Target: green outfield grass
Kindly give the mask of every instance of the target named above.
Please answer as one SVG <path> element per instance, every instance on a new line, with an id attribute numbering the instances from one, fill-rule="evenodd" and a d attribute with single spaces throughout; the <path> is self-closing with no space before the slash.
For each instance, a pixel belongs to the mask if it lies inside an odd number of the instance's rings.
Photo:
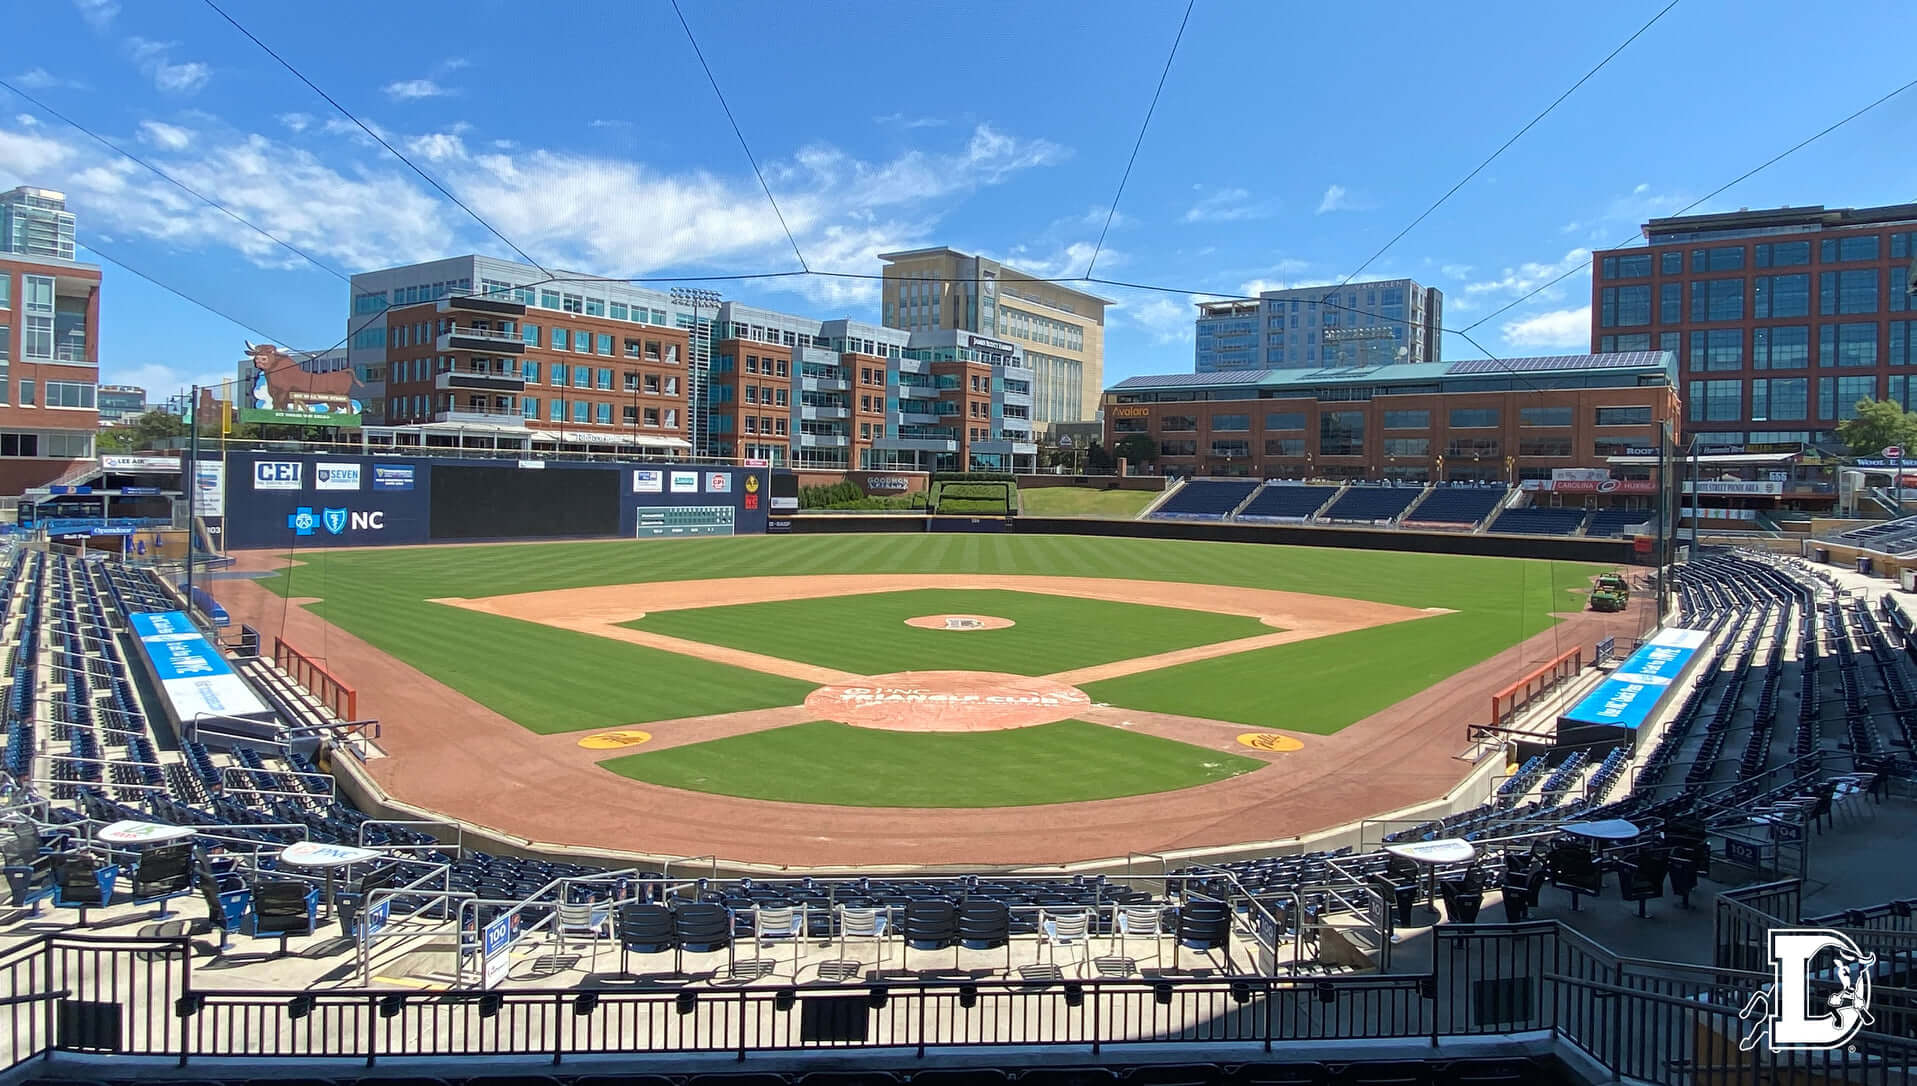
<path id="1" fill-rule="evenodd" d="M 1089 692 L 1116 705 L 1329 732 L 1386 707 L 1551 625 L 1550 612 L 1576 609 L 1582 601 L 1568 591 L 1606 567 L 1527 560 L 1223 543 L 1054 536 L 906 534 L 537 544 L 296 553 L 298 567 L 262 581 L 270 590 L 319 599 L 309 610 L 536 731 L 560 731 L 800 703 L 806 685 L 599 638 L 425 602 L 436 597 L 472 597 L 635 582 L 770 575 L 961 573 L 1114 577 L 1289 590 L 1460 612 L 1094 684 Z M 890 622 L 867 639 L 898 637 L 906 628 Z M 1093 627 L 1072 634 L 1096 642 L 1110 631 Z M 915 665 L 921 670 L 947 666 L 946 658 Z M 811 638 L 803 629 L 789 638 L 795 645 Z M 947 634 L 955 643 L 976 634 Z"/>
<path id="2" fill-rule="evenodd" d="M 980 808 L 1072 802 L 1171 791 L 1227 778 L 1265 766 L 1261 761 L 1134 732 L 1071 720 L 1026 728 L 976 734 L 887 732 L 828 722 L 812 722 L 684 746 L 624 756 L 600 764 L 632 779 L 674 788 L 753 799 L 866 807 Z"/>
<path id="3" fill-rule="evenodd" d="M 1020 488 L 1021 514 L 1027 516 L 1093 516 L 1131 519 L 1136 517 L 1160 492 L 1136 490 L 1106 490 L 1071 487 L 1047 487 L 1043 488 Z"/>
<path id="4" fill-rule="evenodd" d="M 628 627 L 862 674 L 881 674 L 913 670 L 962 670 L 1041 675 L 1183 648 L 1276 632 L 1256 619 L 1199 611 L 1010 591 L 934 589 L 814 598 L 651 613 Z M 1012 620 L 1010 628 L 956 632 L 905 626 L 908 618 L 953 613 L 986 615 Z"/>

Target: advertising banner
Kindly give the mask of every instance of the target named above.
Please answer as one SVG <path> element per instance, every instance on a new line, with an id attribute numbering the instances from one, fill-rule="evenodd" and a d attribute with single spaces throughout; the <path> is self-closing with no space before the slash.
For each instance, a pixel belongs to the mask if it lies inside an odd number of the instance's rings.
<path id="1" fill-rule="evenodd" d="M 270 716 L 272 712 L 231 668 L 225 659 L 182 612 L 137 613 L 128 617 L 132 630 L 161 690 L 173 709 L 177 720 L 184 722 L 200 717 L 245 717 Z"/>
<path id="2" fill-rule="evenodd" d="M 1783 488 L 1782 483 L 1777 481 L 1704 480 L 1698 482 L 1695 487 L 1695 492 L 1702 494 L 1735 495 L 1781 495 Z M 1689 479 L 1683 482 L 1683 492 L 1688 493 L 1693 492 L 1693 485 Z"/>
<path id="3" fill-rule="evenodd" d="M 317 462 L 315 466 L 315 490 L 356 491 L 361 488 L 361 468 L 359 464 L 330 462 Z"/>
<path id="4" fill-rule="evenodd" d="M 633 492 L 638 493 L 659 493 L 663 492 L 664 472 L 658 469 L 637 469 L 632 472 L 633 484 Z"/>
<path id="5" fill-rule="evenodd" d="M 1560 729 L 1567 725 L 1605 726 L 1635 730 L 1641 726 L 1684 672 L 1708 636 L 1702 630 L 1674 629 L 1660 633 L 1631 654 L 1609 676 L 1562 718 Z"/>
<path id="6" fill-rule="evenodd" d="M 695 471 L 680 471 L 676 470 L 671 472 L 670 489 L 672 493 L 696 493 L 699 489 L 699 473 Z"/>
<path id="7" fill-rule="evenodd" d="M 1552 482 L 1574 481 L 1593 482 L 1602 482 L 1610 479 L 1610 472 L 1607 468 L 1570 467 L 1552 469 Z"/>
<path id="8" fill-rule="evenodd" d="M 195 462 L 192 483 L 193 514 L 202 517 L 219 517 L 225 514 L 226 465 L 219 461 L 202 460 Z"/>
<path id="9" fill-rule="evenodd" d="M 181 462 L 179 458 L 164 456 L 136 455 L 102 455 L 100 459 L 101 468 L 106 472 L 127 473 L 155 473 L 176 472 L 180 470 Z"/>
<path id="10" fill-rule="evenodd" d="M 726 472 L 706 472 L 706 492 L 718 494 L 731 493 L 731 475 Z"/>
<path id="11" fill-rule="evenodd" d="M 416 468 L 411 465 L 374 465 L 373 471 L 372 489 L 376 491 L 410 491 L 414 489 L 416 478 Z"/>
<path id="12" fill-rule="evenodd" d="M 279 490 L 296 491 L 302 489 L 304 464 L 298 461 L 259 460 L 252 464 L 253 490 Z"/>

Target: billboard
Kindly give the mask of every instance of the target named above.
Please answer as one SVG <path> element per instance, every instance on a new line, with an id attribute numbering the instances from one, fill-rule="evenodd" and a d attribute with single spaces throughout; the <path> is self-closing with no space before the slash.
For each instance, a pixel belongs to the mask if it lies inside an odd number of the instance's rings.
<path id="1" fill-rule="evenodd" d="M 638 493 L 661 493 L 663 489 L 663 479 L 664 473 L 659 469 L 638 469 L 633 471 L 633 492 Z"/>
<path id="2" fill-rule="evenodd" d="M 204 517 L 219 517 L 224 515 L 226 478 L 226 466 L 222 461 L 203 460 L 195 462 L 192 483 L 192 503 L 194 515 Z"/>
<path id="3" fill-rule="evenodd" d="M 414 489 L 416 473 L 415 467 L 411 465 L 374 465 L 373 470 L 372 489 L 376 491 L 410 491 Z"/>
<path id="4" fill-rule="evenodd" d="M 1560 719 L 1560 735 L 1571 726 L 1622 728 L 1636 731 L 1649 717 L 1672 686 L 1681 678 L 1708 636 L 1704 630 L 1672 629 L 1663 631 L 1633 652 L 1602 683 Z"/>
<path id="5" fill-rule="evenodd" d="M 358 491 L 361 486 L 361 465 L 354 463 L 322 462 L 315 463 L 314 481 L 316 490 L 349 491 Z"/>
<path id="6" fill-rule="evenodd" d="M 270 344 L 254 344 L 247 342 L 246 351 L 255 368 L 246 395 L 237 412 L 239 422 L 358 428 L 361 423 L 361 404 L 343 393 L 315 390 L 320 378 L 333 376 L 310 374 L 300 369 L 297 360 L 286 352 Z"/>

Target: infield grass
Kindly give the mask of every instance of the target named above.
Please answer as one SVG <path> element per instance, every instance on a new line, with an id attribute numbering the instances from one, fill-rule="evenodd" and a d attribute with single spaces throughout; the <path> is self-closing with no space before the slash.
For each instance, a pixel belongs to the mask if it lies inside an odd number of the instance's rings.
<path id="1" fill-rule="evenodd" d="M 1278 632 L 1252 617 L 1016 591 L 933 589 L 850 595 L 656 612 L 623 626 L 868 675 L 917 670 L 959 670 L 1041 675 L 1183 648 Z M 1014 626 L 991 630 L 949 631 L 906 626 L 906 619 L 943 614 L 974 614 L 1010 619 Z"/>
<path id="2" fill-rule="evenodd" d="M 904 733 L 861 728 L 830 722 L 812 722 L 616 758 L 600 764 L 619 775 L 663 786 L 751 799 L 864 807 L 979 808 L 1073 802 L 1171 791 L 1232 777 L 1267 764 L 1258 760 L 1074 719 L 1039 726 L 986 733 Z"/>
<path id="3" fill-rule="evenodd" d="M 598 585 L 770 575 L 964 573 L 1125 578 L 1287 590 L 1457 612 L 1092 684 L 1087 692 L 1114 705 L 1326 733 L 1387 707 L 1552 625 L 1551 612 L 1577 610 L 1583 598 L 1570 592 L 1606 568 L 1581 563 L 1210 542 L 1051 536 L 900 534 L 466 546 L 295 552 L 297 566 L 261 582 L 272 591 L 320 600 L 305 606 L 336 625 L 534 730 L 550 732 L 801 703 L 806 684 L 586 635 L 426 602 L 439 597 L 476 597 Z M 1072 636 L 1094 642 L 1107 631 L 1085 628 Z M 892 624 L 867 636 L 892 637 L 906 628 Z"/>

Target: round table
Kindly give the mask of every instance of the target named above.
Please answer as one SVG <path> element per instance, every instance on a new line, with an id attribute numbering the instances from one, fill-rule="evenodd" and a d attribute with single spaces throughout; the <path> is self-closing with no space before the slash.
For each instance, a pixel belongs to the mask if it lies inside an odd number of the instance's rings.
<path id="1" fill-rule="evenodd" d="M 1428 908 L 1436 915 L 1436 873 L 1439 866 L 1467 862 L 1477 857 L 1478 849 L 1471 842 L 1456 838 L 1385 845 L 1384 851 L 1428 868 Z"/>
<path id="2" fill-rule="evenodd" d="M 1641 835 L 1642 829 L 1635 824 L 1623 819 L 1607 819 L 1594 821 L 1564 823 L 1558 828 L 1565 833 L 1599 843 L 1614 843 L 1633 839 Z"/>
<path id="3" fill-rule="evenodd" d="M 96 841 L 110 845 L 129 846 L 167 843 L 193 837 L 197 831 L 192 828 L 133 820 L 121 820 L 109 824 L 98 831 L 95 836 Z"/>
<path id="4" fill-rule="evenodd" d="M 311 842 L 298 842 L 281 850 L 278 859 L 289 866 L 324 870 L 328 915 L 332 914 L 335 898 L 335 871 L 340 868 L 382 857 L 384 853 L 377 850 L 352 846 Z"/>

